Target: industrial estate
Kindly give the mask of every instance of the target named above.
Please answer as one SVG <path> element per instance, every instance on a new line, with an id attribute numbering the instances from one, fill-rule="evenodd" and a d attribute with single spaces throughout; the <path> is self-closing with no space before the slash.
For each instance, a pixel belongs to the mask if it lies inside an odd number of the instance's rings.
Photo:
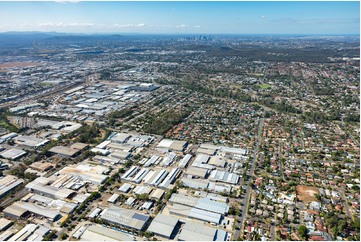
<path id="1" fill-rule="evenodd" d="M 301 36 L 201 35 L 72 35 L 53 33 L 0 33 L 0 241 L 43 241 L 51 240 L 90 241 L 154 241 L 158 240 L 199 241 L 233 241 L 237 240 L 260 241 L 359 241 L 360 237 L 360 99 L 360 75 L 359 36 Z"/>

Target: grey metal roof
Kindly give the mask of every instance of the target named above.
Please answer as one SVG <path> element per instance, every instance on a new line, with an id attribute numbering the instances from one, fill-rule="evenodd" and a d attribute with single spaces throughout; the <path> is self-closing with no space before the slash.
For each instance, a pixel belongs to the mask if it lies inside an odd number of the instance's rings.
<path id="1" fill-rule="evenodd" d="M 169 238 L 170 238 L 171 235 L 173 231 L 179 220 L 176 218 L 171 216 L 160 214 L 158 214 L 154 219 L 151 224 L 147 230 L 159 235 Z"/>

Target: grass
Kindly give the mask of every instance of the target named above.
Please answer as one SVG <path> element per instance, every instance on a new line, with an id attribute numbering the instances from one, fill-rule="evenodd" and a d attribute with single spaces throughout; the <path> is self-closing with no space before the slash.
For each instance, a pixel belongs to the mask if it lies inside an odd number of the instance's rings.
<path id="1" fill-rule="evenodd" d="M 268 89 L 272 87 L 271 85 L 267 84 L 259 84 L 259 87 L 262 89 Z"/>

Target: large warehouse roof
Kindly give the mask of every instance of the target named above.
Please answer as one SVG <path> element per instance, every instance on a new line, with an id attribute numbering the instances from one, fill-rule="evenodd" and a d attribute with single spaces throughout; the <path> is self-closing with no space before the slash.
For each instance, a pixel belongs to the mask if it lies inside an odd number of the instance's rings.
<path id="1" fill-rule="evenodd" d="M 179 235 L 179 240 L 186 241 L 214 241 L 217 229 L 206 226 L 195 222 L 187 221 L 185 225 L 184 225 L 180 234 Z"/>
<path id="2" fill-rule="evenodd" d="M 26 154 L 26 152 L 20 149 L 17 149 L 14 148 L 7 150 L 1 153 L 0 152 L 0 156 L 1 156 L 7 159 L 11 159 L 13 160 L 18 158 Z"/>
<path id="3" fill-rule="evenodd" d="M 134 212 L 131 210 L 125 209 L 115 206 L 111 206 L 103 211 L 101 218 L 112 223 L 127 227 L 132 228 L 139 230 L 143 229 L 150 218 L 150 216 Z"/>
<path id="4" fill-rule="evenodd" d="M 151 224 L 147 230 L 159 235 L 164 236 L 162 237 L 170 238 L 179 220 L 176 218 L 171 216 L 160 214 L 158 214 L 154 219 Z"/>

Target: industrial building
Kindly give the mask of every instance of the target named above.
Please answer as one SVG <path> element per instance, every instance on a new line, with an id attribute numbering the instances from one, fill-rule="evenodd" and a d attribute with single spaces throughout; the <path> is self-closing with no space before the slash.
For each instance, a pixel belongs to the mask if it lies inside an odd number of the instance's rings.
<path id="1" fill-rule="evenodd" d="M 101 215 L 101 218 L 106 221 L 113 224 L 124 227 L 128 229 L 143 230 L 147 227 L 150 221 L 150 216 L 134 212 L 130 210 L 115 206 L 111 206 L 103 211 Z"/>
<path id="2" fill-rule="evenodd" d="M 147 231 L 153 232 L 155 234 L 168 239 L 173 239 L 175 236 L 176 231 L 176 227 L 180 224 L 178 219 L 174 217 L 166 215 L 160 214 L 158 214 L 153 220 L 149 227 Z"/>
<path id="3" fill-rule="evenodd" d="M 187 144 L 187 142 L 186 141 L 182 141 L 167 139 L 163 139 L 157 146 L 157 148 L 166 149 L 168 149 L 180 152 L 184 150 L 186 148 Z"/>
<path id="4" fill-rule="evenodd" d="M 99 225 L 94 224 L 83 230 L 78 238 L 80 238 L 80 241 L 134 241 L 134 237 L 116 230 L 104 227 Z"/>
<path id="5" fill-rule="evenodd" d="M 222 202 L 214 201 L 207 197 L 202 198 L 198 198 L 191 196 L 181 194 L 174 193 L 171 197 L 169 201 L 169 202 L 174 203 L 185 205 L 190 207 L 194 207 L 199 209 L 208 211 L 224 215 L 228 213 L 229 208 L 228 204 Z"/>
<path id="6" fill-rule="evenodd" d="M 211 223 L 220 224 L 220 223 L 222 219 L 222 215 L 220 214 L 207 211 L 196 208 L 183 205 L 174 203 L 176 204 L 168 205 L 169 214 L 187 218 L 196 219 L 202 221 Z"/>
<path id="7" fill-rule="evenodd" d="M 10 175 L 8 175 L 0 179 L 0 198 L 4 197 L 7 194 L 12 191 L 17 187 L 25 181 L 22 179 L 18 179 L 17 177 Z"/>
<path id="8" fill-rule="evenodd" d="M 28 213 L 32 213 L 39 216 L 44 217 L 48 219 L 53 222 L 54 221 L 55 221 L 61 217 L 60 213 L 56 210 L 55 209 L 51 209 L 39 206 L 35 204 L 31 203 L 19 202 L 20 201 L 16 202 L 4 209 L 4 214 L 10 217 L 18 219 L 24 217 Z"/>
<path id="9" fill-rule="evenodd" d="M 22 145 L 30 147 L 37 148 L 44 145 L 50 141 L 46 139 L 42 139 L 32 136 L 27 136 L 23 135 L 21 136 L 16 136 L 18 137 L 14 138 L 14 142 L 20 145 Z"/>
<path id="10" fill-rule="evenodd" d="M 180 161 L 178 165 L 180 168 L 184 168 L 187 167 L 192 157 L 192 155 L 190 154 L 186 154 Z"/>
<path id="11" fill-rule="evenodd" d="M 98 185 L 102 184 L 107 180 L 109 176 L 103 174 L 108 172 L 110 168 L 103 166 L 93 166 L 86 164 L 80 164 L 75 167 L 66 167 L 59 171 L 60 174 L 70 175 L 76 177 L 85 182 L 89 182 L 93 184 Z"/>
<path id="12" fill-rule="evenodd" d="M 1 156 L 4 158 L 12 160 L 15 160 L 25 155 L 26 153 L 26 152 L 20 149 L 12 148 L 13 149 L 6 150 L 0 153 L 0 157 Z"/>
<path id="13" fill-rule="evenodd" d="M 78 154 L 79 154 L 80 151 L 76 149 L 73 149 L 69 147 L 63 146 L 56 146 L 52 148 L 48 151 L 54 153 L 61 156 L 68 157 L 73 157 Z"/>
<path id="14" fill-rule="evenodd" d="M 187 221 L 184 226 L 183 226 L 178 239 L 181 241 L 226 241 L 227 239 L 227 233 L 226 231 L 210 227 L 205 225 L 190 221 Z"/>
<path id="15" fill-rule="evenodd" d="M 224 171 L 214 170 L 210 172 L 209 180 L 217 182 L 221 182 L 233 184 L 237 184 L 239 181 L 239 175 L 235 174 L 236 173 L 231 173 L 227 171 Z"/>
<path id="16" fill-rule="evenodd" d="M 5 218 L 0 218 L 0 231 L 4 231 L 13 225 L 13 222 L 12 221 Z"/>
<path id="17" fill-rule="evenodd" d="M 44 195 L 48 197 L 57 199 L 61 199 L 63 200 L 72 196 L 76 194 L 76 192 L 72 190 L 65 188 L 60 188 L 48 185 L 53 182 L 55 182 L 54 181 L 48 178 L 42 177 L 38 177 L 38 178 L 31 182 L 26 185 L 25 187 L 31 191 L 35 193 L 40 195 Z"/>

